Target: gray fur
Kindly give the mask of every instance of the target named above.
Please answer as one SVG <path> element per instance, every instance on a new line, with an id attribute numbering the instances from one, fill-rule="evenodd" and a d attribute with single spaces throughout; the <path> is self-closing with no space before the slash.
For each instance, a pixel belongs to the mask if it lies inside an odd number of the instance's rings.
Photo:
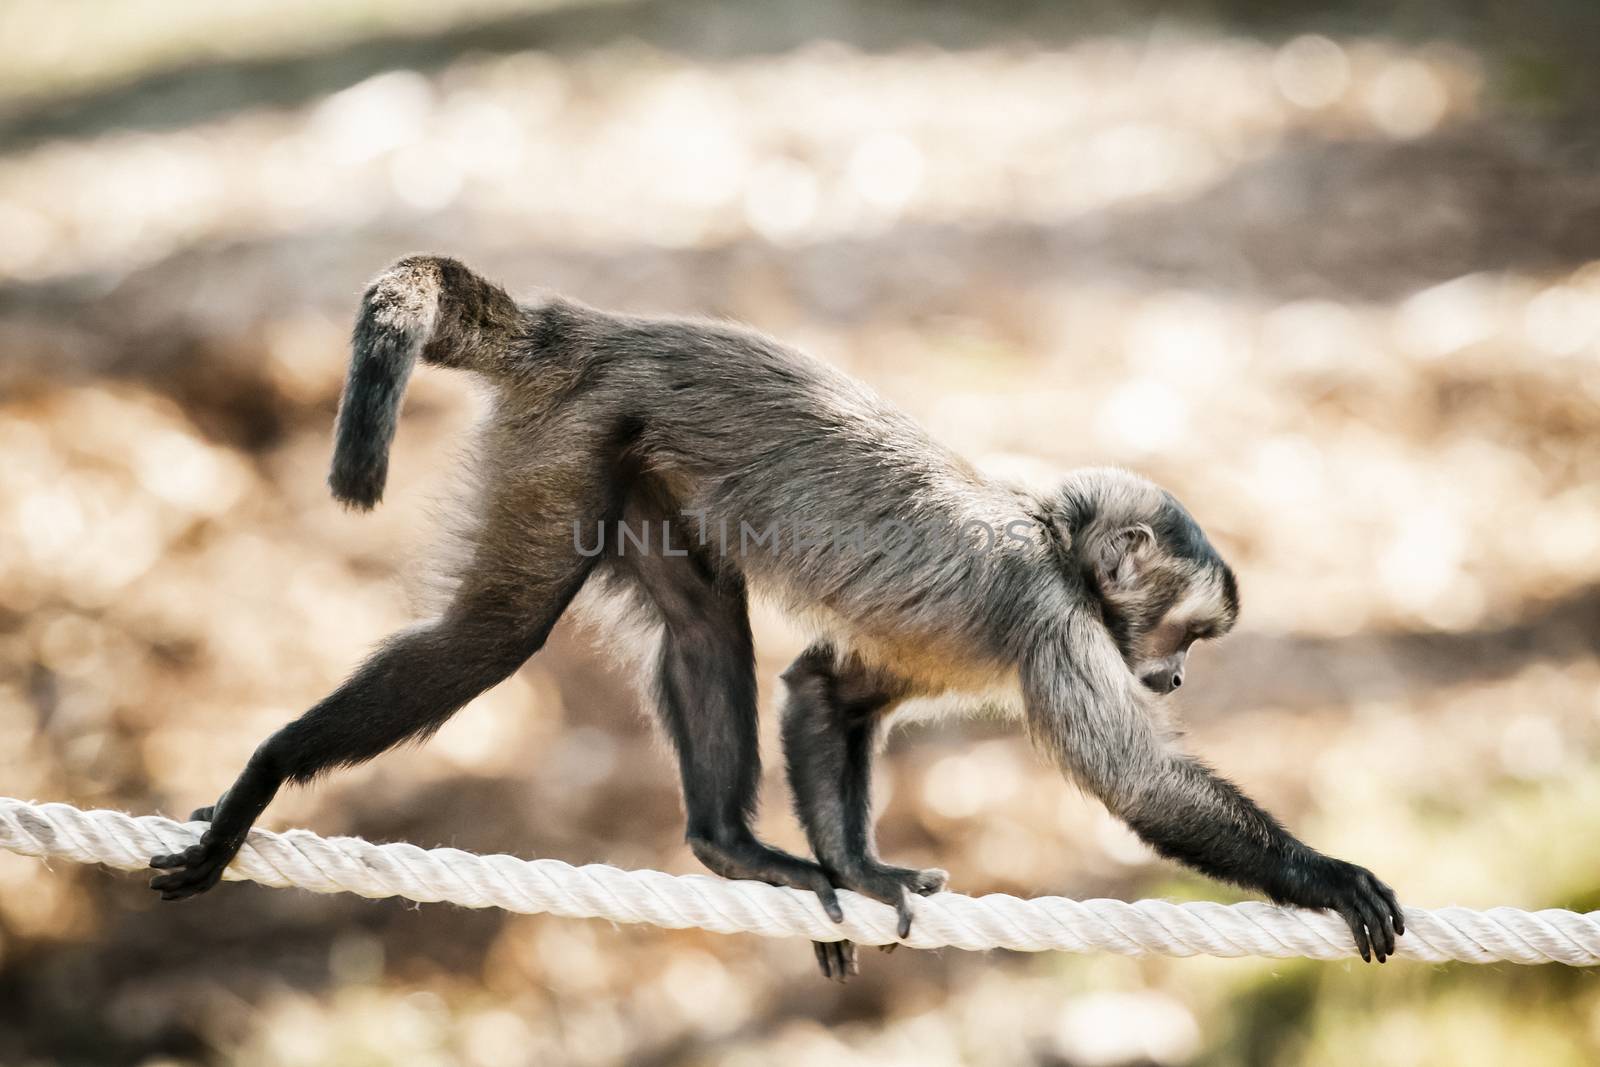
<path id="1" fill-rule="evenodd" d="M 1042 496 L 984 476 L 858 382 L 756 332 L 722 322 L 610 314 L 555 295 L 520 304 L 452 259 L 414 255 L 378 277 L 362 301 L 330 480 L 338 498 L 363 509 L 380 499 L 401 393 L 414 360 L 473 370 L 489 381 L 494 402 L 481 430 L 462 569 L 450 604 L 436 622 L 393 640 L 336 693 L 266 742 L 215 813 L 216 840 L 190 856 L 164 857 L 163 892 L 175 898 L 206 889 L 282 780 L 302 780 L 426 732 L 540 646 L 550 626 L 583 584 L 617 602 L 649 643 L 635 658 L 653 667 L 652 692 L 682 762 L 691 847 L 717 872 L 813 888 L 835 915 L 834 887 L 849 887 L 896 905 L 909 930 L 908 894 L 937 891 L 943 875 L 884 866 L 871 849 L 867 766 L 880 721 L 910 698 L 1015 689 L 1034 740 L 1162 853 L 1290 903 L 1339 908 L 1362 947 L 1384 957 L 1401 925 L 1393 895 L 1366 872 L 1309 850 L 1222 778 L 1174 748 L 1154 692 L 1173 688 L 1190 641 L 1227 632 L 1239 612 L 1235 577 L 1173 496 L 1124 470 L 1082 469 Z M 779 598 L 822 638 L 786 675 L 792 686 L 784 733 L 790 777 L 817 864 L 762 845 L 748 829 L 758 764 L 746 590 Z M 798 519 L 830 530 L 910 524 L 915 543 L 841 550 L 834 543 L 720 543 L 716 532 L 791 528 Z M 686 553 L 653 557 L 624 542 L 593 556 L 579 548 L 577 532 L 629 517 L 668 530 Z M 998 545 L 958 534 L 977 524 L 998 531 L 1022 520 L 1034 534 Z M 822 960 L 827 973 L 849 970 L 839 953 Z"/>

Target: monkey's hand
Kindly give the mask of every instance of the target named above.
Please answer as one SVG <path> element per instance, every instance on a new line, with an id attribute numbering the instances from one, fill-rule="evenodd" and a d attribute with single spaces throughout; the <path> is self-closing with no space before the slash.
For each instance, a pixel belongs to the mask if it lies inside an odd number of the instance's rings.
<path id="1" fill-rule="evenodd" d="M 1396 937 L 1404 933 L 1403 911 L 1394 892 L 1366 869 L 1350 863 L 1314 853 L 1311 858 L 1293 864 L 1286 873 L 1286 885 L 1271 894 L 1278 902 L 1302 907 L 1327 909 L 1336 912 L 1348 925 L 1362 959 L 1369 962 L 1375 957 L 1380 964 L 1394 953 Z"/>
<path id="2" fill-rule="evenodd" d="M 150 888 L 159 892 L 162 900 L 176 901 L 204 892 L 219 883 L 225 869 L 242 846 L 248 829 L 232 836 L 220 832 L 214 824 L 202 834 L 199 842 L 177 853 L 158 855 L 150 859 L 150 868 L 169 872 L 151 878 Z M 216 805 L 199 809 L 192 813 L 189 821 L 211 822 Z"/>

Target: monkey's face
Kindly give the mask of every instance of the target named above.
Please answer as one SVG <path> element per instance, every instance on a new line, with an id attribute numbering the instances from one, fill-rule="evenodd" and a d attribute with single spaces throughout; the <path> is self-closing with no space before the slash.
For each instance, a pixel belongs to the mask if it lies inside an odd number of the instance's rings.
<path id="1" fill-rule="evenodd" d="M 1129 666 L 1141 683 L 1157 694 L 1166 695 L 1184 684 L 1188 653 L 1193 643 L 1215 635 L 1219 624 L 1216 619 L 1183 617 L 1176 610 L 1163 616 L 1148 632 L 1137 635 Z"/>
<path id="2" fill-rule="evenodd" d="M 1185 684 L 1188 651 L 1198 641 L 1220 636 L 1230 630 L 1237 613 L 1237 593 L 1232 573 L 1213 552 L 1198 556 L 1185 548 L 1193 543 L 1175 544 L 1158 536 L 1150 525 L 1138 524 L 1113 531 L 1102 539 L 1094 553 L 1093 576 L 1103 602 L 1106 622 L 1133 674 L 1150 690 L 1163 696 Z"/>

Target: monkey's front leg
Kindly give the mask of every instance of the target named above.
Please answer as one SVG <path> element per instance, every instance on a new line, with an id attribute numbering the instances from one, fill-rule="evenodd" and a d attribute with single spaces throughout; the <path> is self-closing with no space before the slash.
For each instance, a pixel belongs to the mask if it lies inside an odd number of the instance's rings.
<path id="1" fill-rule="evenodd" d="M 1098 621 L 1076 626 L 1070 627 L 1053 639 L 1043 640 L 1023 659 L 1021 677 L 1024 700 L 1034 736 L 1048 746 L 1065 771 L 1090 790 L 1158 852 L 1220 880 L 1262 891 L 1280 904 L 1334 910 L 1346 921 L 1361 957 L 1382 961 L 1394 952 L 1395 938 L 1404 932 L 1404 915 L 1393 891 L 1364 868 L 1323 855 L 1303 843 L 1233 785 L 1200 762 L 1175 749 L 1145 713 L 1143 692 Z"/>
<path id="2" fill-rule="evenodd" d="M 917 870 L 884 864 L 877 858 L 872 838 L 870 792 L 871 762 L 881 716 L 900 698 L 897 684 L 863 669 L 838 669 L 831 648 L 819 645 L 808 650 L 783 674 L 790 691 L 783 722 L 784 752 L 796 808 L 815 855 L 837 887 L 851 889 L 897 908 L 900 938 L 909 935 L 911 923 L 910 895 L 929 895 L 944 888 L 947 877 L 943 870 Z M 818 959 L 825 975 L 835 976 L 853 969 L 853 945 L 819 942 Z"/>
<path id="3" fill-rule="evenodd" d="M 1404 933 L 1404 914 L 1394 891 L 1364 867 L 1322 854 L 1296 838 L 1231 783 L 1192 758 L 1174 754 L 1150 778 L 1137 800 L 1123 805 L 1119 813 L 1144 840 L 1162 854 L 1219 879 L 1263 891 L 1276 903 L 1334 911 L 1347 923 L 1361 958 L 1381 963 L 1394 954 L 1396 937 Z"/>

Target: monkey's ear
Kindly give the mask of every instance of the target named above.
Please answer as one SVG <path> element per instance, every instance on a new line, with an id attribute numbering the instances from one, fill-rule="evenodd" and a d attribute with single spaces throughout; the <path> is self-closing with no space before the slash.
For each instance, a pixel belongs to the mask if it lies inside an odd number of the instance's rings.
<path id="1" fill-rule="evenodd" d="M 1108 589 L 1126 589 L 1135 584 L 1141 575 L 1143 565 L 1148 559 L 1155 546 L 1154 531 L 1146 524 L 1137 524 L 1119 529 L 1106 536 L 1100 544 L 1095 563 L 1101 586 Z"/>

